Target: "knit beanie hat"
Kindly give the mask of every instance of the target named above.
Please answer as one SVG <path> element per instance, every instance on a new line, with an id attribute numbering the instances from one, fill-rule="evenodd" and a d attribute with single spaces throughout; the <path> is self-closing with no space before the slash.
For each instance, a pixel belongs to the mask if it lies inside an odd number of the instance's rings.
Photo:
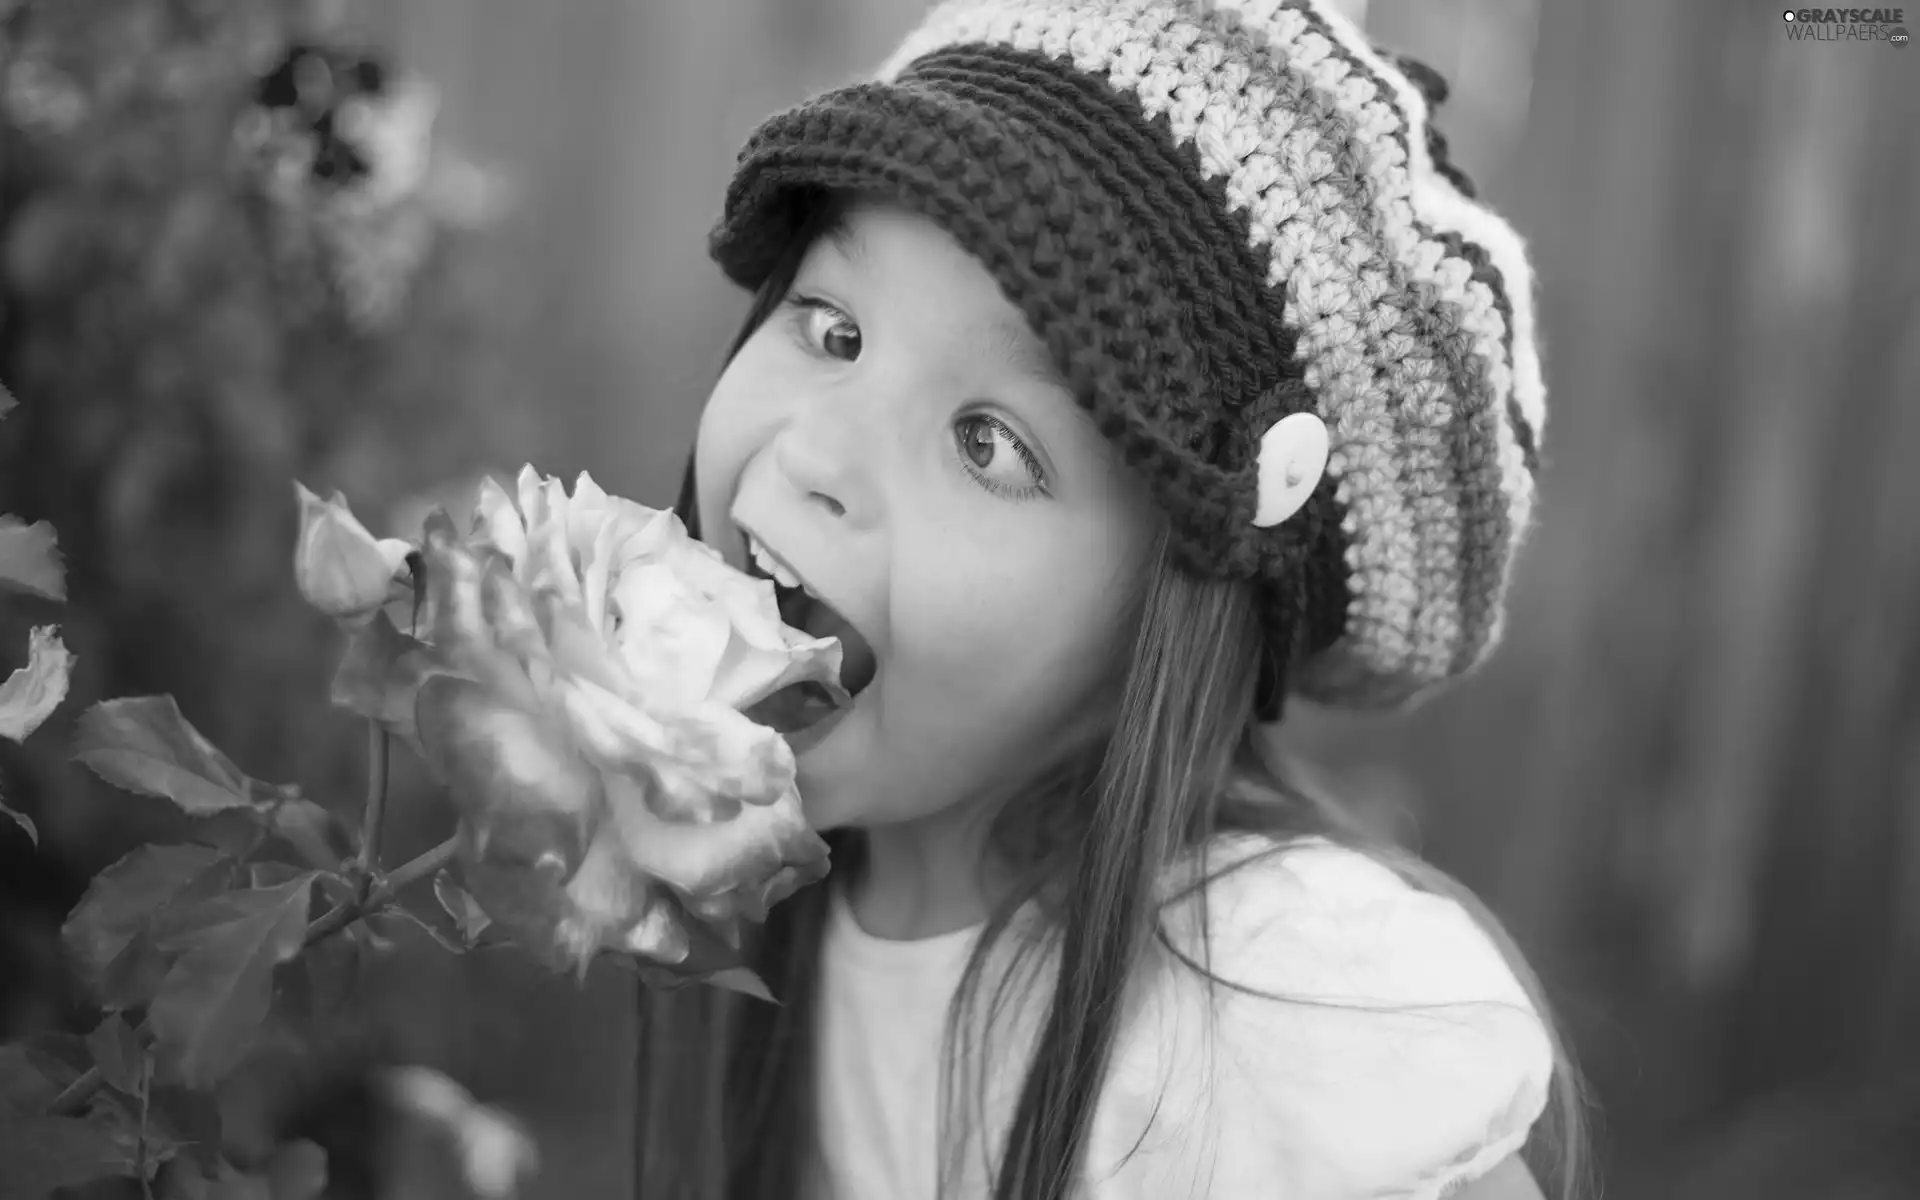
<path id="1" fill-rule="evenodd" d="M 1445 86 L 1429 69 L 1378 51 L 1346 17 L 1320 0 L 956 0 L 936 7 L 871 81 L 831 91 L 765 121 L 742 151 L 710 249 L 730 279 L 758 289 L 825 194 L 848 191 L 898 202 L 937 223 L 987 268 L 1050 350 L 1077 397 L 1169 513 L 1180 565 L 1205 577 L 1251 581 L 1264 617 L 1268 671 L 1261 716 L 1277 716 L 1282 689 L 1337 707 L 1398 708 L 1480 665 L 1499 640 L 1512 557 L 1531 519 L 1544 394 L 1533 321 L 1533 281 L 1520 238 L 1475 198 L 1428 119 Z M 1316 413 L 1328 432 L 1326 472 L 1302 509 L 1277 525 L 1255 524 L 1262 438 L 1282 417 Z"/>

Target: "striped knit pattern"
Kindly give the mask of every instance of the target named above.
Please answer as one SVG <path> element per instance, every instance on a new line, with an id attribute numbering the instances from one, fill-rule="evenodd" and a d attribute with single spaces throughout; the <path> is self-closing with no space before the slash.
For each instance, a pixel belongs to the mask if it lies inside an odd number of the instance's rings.
<path id="1" fill-rule="evenodd" d="M 935 219 L 990 270 L 1046 343 L 1100 428 L 1146 478 L 1172 520 L 1183 565 L 1209 577 L 1254 581 L 1265 611 L 1270 661 L 1291 690 L 1323 703 L 1362 707 L 1401 706 L 1480 665 L 1499 640 L 1512 558 L 1532 518 L 1537 445 L 1545 417 L 1530 271 L 1520 238 L 1474 198 L 1428 121 L 1445 88 L 1429 71 L 1381 54 L 1339 13 L 1314 0 L 1116 0 L 957 0 L 935 9 L 870 82 L 830 92 L 767 121 L 745 148 L 711 247 L 732 279 L 758 287 L 816 199 L 829 191 L 882 195 Z M 1305 409 L 1326 421 L 1332 445 L 1327 477 L 1300 514 L 1273 529 L 1252 526 L 1259 436 L 1279 418 Z"/>

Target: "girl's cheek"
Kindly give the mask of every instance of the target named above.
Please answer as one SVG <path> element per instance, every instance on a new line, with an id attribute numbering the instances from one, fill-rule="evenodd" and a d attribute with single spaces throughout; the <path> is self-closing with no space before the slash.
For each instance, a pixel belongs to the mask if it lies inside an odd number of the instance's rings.
<path id="1" fill-rule="evenodd" d="M 750 344 L 721 375 L 702 413 L 696 437 L 695 460 L 704 527 L 720 528 L 714 523 L 724 519 L 742 474 L 756 454 L 769 443 L 780 427 L 785 406 L 781 398 L 777 372 L 766 370 L 768 364 L 751 357 L 754 347 Z"/>
<path id="2" fill-rule="evenodd" d="M 724 428 L 726 436 L 736 439 L 749 438 L 777 419 L 785 404 L 784 395 L 801 376 L 796 371 L 797 364 L 787 361 L 770 330 L 764 329 L 756 334 L 724 370 L 711 393 L 703 420 L 703 436 L 709 423 Z"/>
<path id="3" fill-rule="evenodd" d="M 740 426 L 724 387 L 718 387 L 710 397 L 699 422 L 694 451 L 701 525 L 710 541 L 721 528 L 745 458 Z"/>

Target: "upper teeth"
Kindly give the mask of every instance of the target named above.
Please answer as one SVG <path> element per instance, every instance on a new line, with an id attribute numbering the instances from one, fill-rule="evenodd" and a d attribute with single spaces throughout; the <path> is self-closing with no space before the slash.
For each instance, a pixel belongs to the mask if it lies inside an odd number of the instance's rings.
<path id="1" fill-rule="evenodd" d="M 795 574 L 771 554 L 757 539 L 749 535 L 747 541 L 751 558 L 756 564 L 782 586 L 792 588 L 802 587 L 801 582 Z"/>

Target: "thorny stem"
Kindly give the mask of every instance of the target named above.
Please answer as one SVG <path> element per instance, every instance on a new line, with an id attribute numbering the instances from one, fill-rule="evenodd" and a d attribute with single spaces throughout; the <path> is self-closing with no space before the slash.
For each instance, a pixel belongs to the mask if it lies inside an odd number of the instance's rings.
<path id="1" fill-rule="evenodd" d="M 390 896 L 417 881 L 433 874 L 452 860 L 456 852 L 459 840 L 456 834 L 387 874 L 385 892 Z"/>
<path id="2" fill-rule="evenodd" d="M 149 1114 L 152 1070 L 152 1059 L 150 1055 L 142 1057 L 139 1102 L 139 1126 L 136 1150 L 136 1175 L 140 1182 L 143 1200 L 154 1200 L 147 1168 L 148 1142 L 147 1133 Z"/>
<path id="3" fill-rule="evenodd" d="M 86 1104 L 104 1083 L 104 1076 L 100 1068 L 96 1066 L 90 1068 L 59 1094 L 49 1106 L 49 1115 L 64 1116 L 76 1115 L 84 1110 Z"/>
<path id="4" fill-rule="evenodd" d="M 420 879 L 432 874 L 453 858 L 457 845 L 457 837 L 451 837 L 376 880 L 365 896 L 336 906 L 309 925 L 304 944 L 310 946 L 338 932 L 375 910 L 403 888 Z"/>
<path id="5" fill-rule="evenodd" d="M 454 857 L 458 842 L 457 837 L 451 837 L 376 880 L 364 896 L 337 906 L 309 924 L 304 945 L 308 947 L 338 932 L 382 906 L 405 887 L 436 872 Z M 90 1068 L 59 1094 L 47 1108 L 50 1115 L 71 1116 L 80 1114 L 105 1083 L 105 1077 L 98 1066 Z M 143 1041 L 151 1039 L 151 1028 L 144 1023 L 138 1031 Z"/>
<path id="6" fill-rule="evenodd" d="M 365 878 L 370 879 L 378 864 L 389 782 L 389 734 L 377 721 L 369 721 L 369 750 L 367 794 L 364 812 L 362 842 L 358 864 Z"/>

